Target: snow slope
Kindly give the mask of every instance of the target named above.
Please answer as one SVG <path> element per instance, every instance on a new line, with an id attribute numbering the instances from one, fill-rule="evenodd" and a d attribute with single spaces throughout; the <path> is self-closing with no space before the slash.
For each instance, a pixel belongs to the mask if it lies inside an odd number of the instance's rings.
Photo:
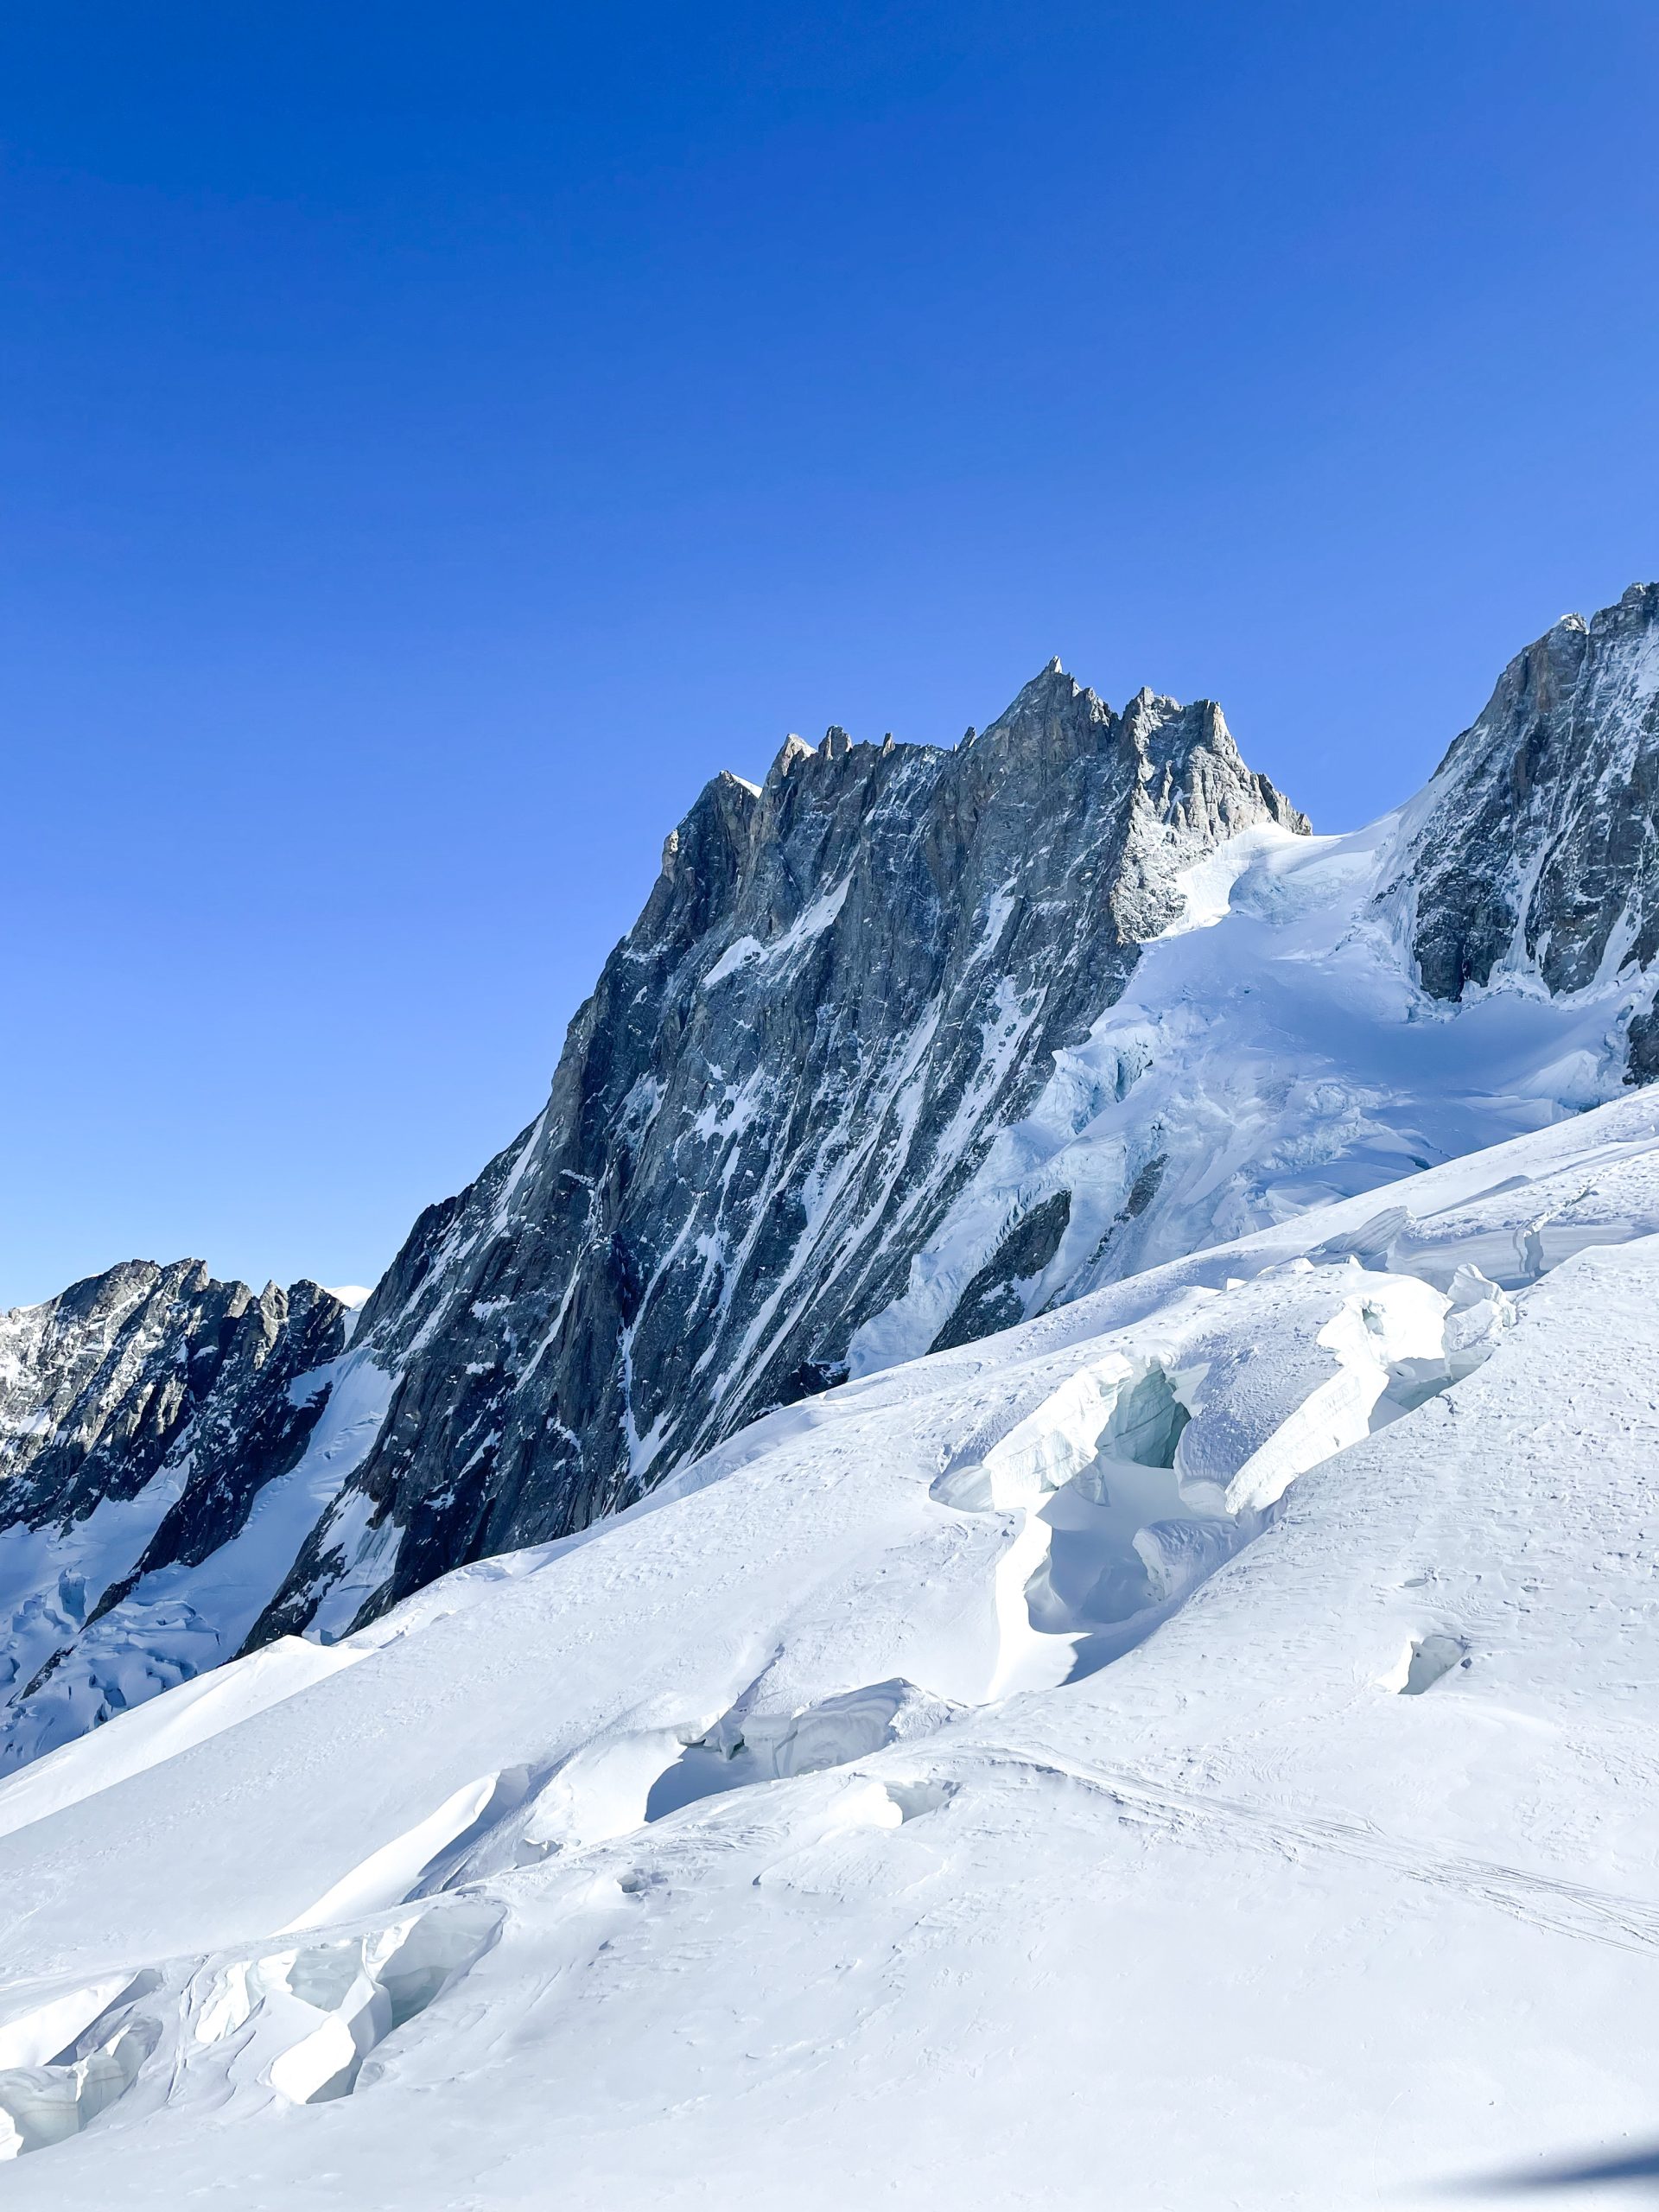
<path id="1" fill-rule="evenodd" d="M 839 2207 L 854 2204 L 1307 2208 L 1490 2202 L 1628 2202 L 1608 2164 L 1650 2158 L 1659 2131 L 1658 1402 L 1652 1345 L 1659 1268 L 1659 1099 L 1643 1093 L 1118 1283 L 999 1337 L 883 1372 L 767 1417 L 608 1523 L 443 1579 L 327 1653 L 289 1639 L 113 1721 L 0 1787 L 0 2140 L 19 2206 L 178 2206 L 230 2185 L 251 2208 Z"/>
<path id="2" fill-rule="evenodd" d="M 1035 1103 L 1004 1130 L 912 1259 L 905 1294 L 858 1331 L 849 1355 L 855 1374 L 926 1349 L 1026 1222 L 1065 1219 L 1022 1279 L 1004 1323 L 1135 1269 L 1582 1109 L 1659 1074 L 1653 967 L 1659 941 L 1659 586 L 1637 584 L 1590 620 L 1567 615 L 1508 664 L 1483 713 L 1453 743 L 1428 785 L 1399 811 L 1350 836 L 1306 840 L 1267 821 L 1198 857 L 1185 874 L 1185 911 L 1143 951 L 1126 992 L 1101 1012 L 1081 1047 L 1062 1047 Z"/>
<path id="3" fill-rule="evenodd" d="M 1030 1114 L 1002 1133 L 937 1232 L 912 1262 L 906 1294 L 857 1333 L 850 1356 L 855 1375 L 923 1352 L 1014 1221 L 1066 1196 L 1067 1225 L 1048 1262 L 1017 1286 L 1026 1313 L 1036 1313 L 1128 1271 L 1243 1233 L 1578 1112 L 1617 1096 L 1624 1080 L 1627 1023 L 1653 988 L 1634 968 L 1553 997 L 1534 973 L 1518 968 L 1449 1003 L 1424 995 L 1386 893 L 1398 877 L 1408 821 L 1396 814 L 1346 836 L 1297 837 L 1270 823 L 1235 836 L 1188 872 L 1183 916 L 1145 950 L 1128 986 L 1077 1048 L 1063 1050 Z"/>

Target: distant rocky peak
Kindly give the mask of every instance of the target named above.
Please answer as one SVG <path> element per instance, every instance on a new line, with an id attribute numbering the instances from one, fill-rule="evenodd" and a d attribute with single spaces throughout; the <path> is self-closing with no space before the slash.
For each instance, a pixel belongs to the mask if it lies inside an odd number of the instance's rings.
<path id="1" fill-rule="evenodd" d="M 849 916 L 891 903 L 894 886 L 922 861 L 931 900 L 968 922 L 1002 886 L 1018 886 L 1035 864 L 1025 840 L 1040 833 L 1069 881 L 1065 896 L 1104 902 L 1121 949 L 1157 935 L 1179 909 L 1179 873 L 1202 850 L 1264 819 L 1305 835 L 1308 823 L 1266 777 L 1246 767 L 1218 706 L 1205 699 L 1187 705 L 1143 686 L 1120 715 L 1052 658 L 981 734 L 969 729 L 957 747 L 855 741 L 842 724 L 831 724 L 817 747 L 790 733 L 759 786 L 726 771 L 711 779 L 664 846 L 662 877 L 620 953 L 630 960 L 682 962 L 716 982 L 804 921 L 826 895 L 848 903 Z"/>
<path id="2" fill-rule="evenodd" d="M 1587 622 L 1576 613 L 1563 618 L 1507 664 L 1482 715 L 1454 741 L 1424 793 L 1405 811 L 1386 901 L 1399 916 L 1424 990 L 1448 1000 L 1511 976 L 1535 978 L 1553 993 L 1577 990 L 1649 963 L 1659 950 L 1659 584 L 1635 585 Z"/>
<path id="3" fill-rule="evenodd" d="M 728 773 L 712 778 L 669 839 L 648 903 L 572 1025 L 544 1115 L 460 1198 L 425 1215 L 361 1318 L 353 1344 L 400 1377 L 393 1410 L 353 1478 L 385 1555 L 372 1603 L 379 1605 L 465 1557 L 582 1527 L 762 1411 L 835 1378 L 857 1329 L 902 1294 L 913 1257 L 992 1147 L 1125 987 L 1145 944 L 1182 913 L 1185 871 L 1218 841 L 1265 822 L 1306 826 L 1269 782 L 1244 767 L 1217 709 L 1141 693 L 1121 716 L 1052 660 L 981 734 L 952 747 L 861 741 L 834 722 L 817 746 L 788 735 L 759 787 Z M 338 1570 L 320 1534 L 266 1624 L 300 1627 Z M 995 1325 L 996 1296 L 982 1283 L 957 1325 L 964 1338 Z"/>
<path id="4" fill-rule="evenodd" d="M 767 772 L 765 787 L 771 787 L 790 775 L 798 764 L 817 757 L 817 749 L 795 733 L 790 733 L 785 739 Z"/>
<path id="5" fill-rule="evenodd" d="M 1106 702 L 1065 671 L 1057 656 L 1024 685 L 1009 705 L 976 740 L 976 749 L 1034 760 L 1063 760 L 1086 746 L 1098 747 L 1103 739 L 1116 734 L 1116 721 Z"/>

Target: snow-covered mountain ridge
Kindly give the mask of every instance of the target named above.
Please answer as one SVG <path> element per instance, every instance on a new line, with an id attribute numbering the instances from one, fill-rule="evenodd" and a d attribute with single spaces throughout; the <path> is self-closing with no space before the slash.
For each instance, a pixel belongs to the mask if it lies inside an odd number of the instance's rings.
<path id="1" fill-rule="evenodd" d="M 130 1453 L 105 1484 L 8 1482 L 0 1566 L 12 1627 L 3 1757 L 24 1761 L 166 1684 L 286 1631 L 338 1637 L 457 1562 L 582 1529 L 775 1405 L 995 1330 L 1165 1261 L 1582 1110 L 1650 1074 L 1659 588 L 1644 587 L 1587 623 L 1572 616 L 1510 665 L 1488 707 L 1410 807 L 1353 837 L 1316 839 L 1273 787 L 1244 767 L 1217 710 L 1139 695 L 1120 715 L 1051 664 L 989 730 L 953 749 L 789 741 L 761 788 L 717 777 L 669 842 L 658 884 L 572 1027 L 545 1112 L 465 1193 L 424 1215 L 345 1344 L 288 1341 L 270 1376 L 299 1399 L 273 1452 L 220 1421 L 211 1452 L 180 1428 L 166 1465 Z M 105 1436 L 99 1468 L 144 1431 L 149 1379 L 76 1347 L 73 1316 L 112 1296 L 108 1276 L 4 1325 L 16 1350 L 0 1405 L 0 1469 L 26 1468 L 58 1433 Z M 194 1328 L 181 1307 L 163 1359 L 188 1370 Z M 297 1286 L 294 1309 L 327 1313 L 326 1294 Z"/>
<path id="2" fill-rule="evenodd" d="M 310 1446 L 350 1330 L 350 1315 L 338 1299 L 311 1283 L 254 1295 L 245 1285 L 216 1283 L 198 1262 L 163 1268 L 135 1261 L 73 1287 L 48 1303 L 0 1316 L 0 1694 L 12 1715 L 44 1691 L 60 1738 L 214 1664 L 243 1640 L 264 1599 L 238 1605 L 227 1569 L 237 1554 L 258 1550 L 270 1503 Z M 52 1684 L 79 1644 L 142 1585 L 149 1635 L 137 1644 L 118 1625 L 104 1635 L 118 1660 L 92 1682 L 84 1672 L 67 1697 Z M 27 1732 L 0 1745 L 0 1769 L 29 1756 L 35 1744 Z M 297 1545 L 311 1523 L 302 1514 L 287 1540 Z"/>
<path id="3" fill-rule="evenodd" d="M 1618 2203 L 1658 2131 L 1651 1978 L 1659 1936 L 1659 1414 L 1650 1319 L 1659 1287 L 1659 1095 L 1647 1091 L 1136 1275 L 1015 1327 L 772 1413 L 617 1516 L 558 1542 L 458 1570 L 331 1647 L 290 1637 L 125 1714 L 0 1785 L 0 2134 L 18 2204 L 173 2206 L 228 2184 L 253 2209 L 518 2207 L 653 2207 L 1029 2204 L 1191 2211 L 1534 2202 L 1553 2178 L 1585 2203 Z"/>

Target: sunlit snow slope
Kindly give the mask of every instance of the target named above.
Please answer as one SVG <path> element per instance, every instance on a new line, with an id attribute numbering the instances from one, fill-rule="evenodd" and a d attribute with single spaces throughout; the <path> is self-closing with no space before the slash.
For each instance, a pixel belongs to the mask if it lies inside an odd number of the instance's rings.
<path id="1" fill-rule="evenodd" d="M 1061 1199 L 1067 1219 L 1050 1257 L 1016 1286 L 1028 1313 L 1144 1266 L 1352 1194 L 1607 1100 L 1624 1084 L 1629 1019 L 1651 993 L 1652 980 L 1630 966 L 1554 996 L 1525 968 L 1469 989 L 1460 1002 L 1435 1001 L 1417 983 L 1391 891 L 1410 820 L 1397 814 L 1347 836 L 1306 837 L 1268 824 L 1237 836 L 1187 873 L 1183 915 L 1145 949 L 1128 986 L 1077 1046 L 1064 1049 L 1030 1113 L 1001 1134 L 939 1230 L 912 1263 L 906 1294 L 859 1332 L 850 1354 L 855 1374 L 925 1351 L 1008 1224 Z"/>
<path id="2" fill-rule="evenodd" d="M 175 2207 L 223 2194 L 265 2208 L 1033 2206 L 1161 2208 L 1411 2206 L 1629 2201 L 1615 2173 L 1659 2143 L 1659 1406 L 1652 1353 L 1659 1268 L 1659 1100 L 1646 1092 L 1120 1283 L 999 1337 L 884 1372 L 766 1418 L 612 1522 L 446 1578 L 329 1650 L 286 1640 L 115 1721 L 0 1787 L 0 2135 L 17 2205 Z"/>

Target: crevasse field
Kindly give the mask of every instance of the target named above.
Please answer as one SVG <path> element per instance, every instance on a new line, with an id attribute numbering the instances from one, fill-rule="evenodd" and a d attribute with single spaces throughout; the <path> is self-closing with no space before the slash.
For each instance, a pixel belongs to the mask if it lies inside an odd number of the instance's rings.
<path id="1" fill-rule="evenodd" d="M 1658 1404 L 1649 1380 L 1659 1272 L 1659 1100 L 1640 1094 L 1135 1277 L 995 1338 L 875 1375 L 763 1421 L 622 1516 L 563 1543 L 457 1572 L 344 1643 L 283 1642 L 173 1691 L 32 1765 L 0 1790 L 0 1905 L 9 1985 L 0 2028 L 0 2140 L 29 2154 L 99 2125 L 62 2155 L 21 2157 L 2 2186 L 18 2206 L 172 2208 L 219 2196 L 282 2207 L 1038 2205 L 1197 2208 L 1626 2202 L 1659 2168 Z"/>

